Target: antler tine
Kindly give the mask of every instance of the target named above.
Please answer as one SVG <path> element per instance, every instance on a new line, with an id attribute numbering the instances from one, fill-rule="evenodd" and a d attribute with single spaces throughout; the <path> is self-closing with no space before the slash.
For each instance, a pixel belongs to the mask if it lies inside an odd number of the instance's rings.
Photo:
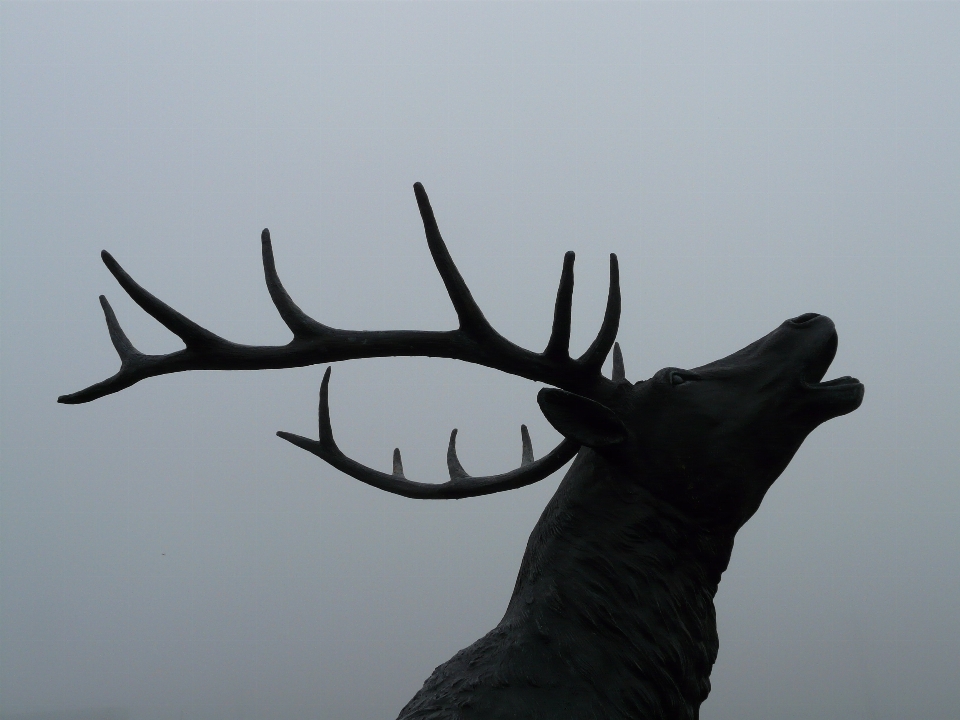
<path id="1" fill-rule="evenodd" d="M 451 480 L 441 484 L 420 483 L 404 478 L 398 449 L 394 453 L 393 474 L 384 473 L 365 466 L 344 455 L 333 439 L 329 411 L 329 390 L 330 368 L 326 369 L 321 386 L 318 414 L 319 423 L 319 440 L 314 440 L 282 431 L 277 433 L 279 437 L 316 455 L 337 469 L 366 484 L 391 493 L 414 499 L 457 499 L 479 496 L 524 487 L 546 478 L 567 463 L 579 451 L 579 445 L 566 438 L 546 456 L 509 472 L 494 476 L 472 477 L 463 472 L 463 476 L 455 477 L 451 467 Z M 456 457 L 455 444 L 456 430 L 453 430 L 448 451 L 448 464 L 452 455 L 455 465 L 462 469 Z"/>
<path id="2" fill-rule="evenodd" d="M 607 303 L 601 327 L 595 340 L 577 362 L 592 372 L 598 373 L 615 340 L 618 330 L 621 308 L 621 297 L 619 281 L 619 270 L 617 256 L 611 253 L 610 258 L 610 282 Z"/>
<path id="3" fill-rule="evenodd" d="M 263 264 L 266 284 L 270 295 L 279 314 L 296 338 L 301 338 L 322 335 L 330 333 L 332 329 L 322 324 L 305 314 L 290 297 L 280 281 L 276 268 L 269 229 L 264 228 L 261 235 Z"/>
<path id="4" fill-rule="evenodd" d="M 318 441 L 282 431 L 275 433 L 280 437 L 322 458 L 341 454 L 333 437 L 329 409 L 329 381 L 331 373 L 331 367 L 326 368 L 322 381 L 319 395 L 318 414 Z M 399 449 L 394 454 L 394 468 L 396 468 L 399 457 Z"/>
<path id="5" fill-rule="evenodd" d="M 499 336 L 486 319 L 472 295 L 450 255 L 441 235 L 427 194 L 422 184 L 418 182 L 413 185 L 429 249 L 446 288 L 459 320 L 461 329 L 469 335 Z"/>
<path id="6" fill-rule="evenodd" d="M 458 458 L 456 448 L 456 439 L 458 431 L 455 427 L 451 432 L 447 453 L 447 462 L 448 470 L 451 481 L 459 480 L 470 477 L 463 467 Z"/>
<path id="7" fill-rule="evenodd" d="M 225 340 L 187 318 L 140 286 L 105 249 L 101 254 L 104 263 L 130 297 L 144 310 L 169 330 L 178 336 L 189 347 L 212 346 L 230 344 Z"/>
<path id="8" fill-rule="evenodd" d="M 534 457 L 531 439 L 526 425 L 521 423 L 521 432 L 522 450 L 521 467 L 526 466 L 534 462 Z"/>
<path id="9" fill-rule="evenodd" d="M 574 279 L 574 271 L 575 253 L 569 250 L 564 256 L 563 267 L 555 305 L 554 319 L 550 338 L 544 352 L 544 356 L 565 358 L 569 358 L 569 344 L 571 328 L 571 316 Z"/>
<path id="10" fill-rule="evenodd" d="M 617 383 L 626 381 L 623 357 L 619 343 L 614 343 L 613 354 L 613 363 L 611 377 L 612 380 Z"/>
<path id="11" fill-rule="evenodd" d="M 128 338 L 120 325 L 114 312 L 107 299 L 104 295 L 100 295 L 99 298 L 104 314 L 111 340 L 121 360 L 121 365 L 126 364 L 135 358 L 143 355 L 133 345 Z"/>

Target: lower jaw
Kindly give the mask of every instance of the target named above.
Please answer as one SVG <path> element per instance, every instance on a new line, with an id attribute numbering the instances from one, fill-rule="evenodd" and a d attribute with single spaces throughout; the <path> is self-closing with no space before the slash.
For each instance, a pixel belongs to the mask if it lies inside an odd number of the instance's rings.
<path id="1" fill-rule="evenodd" d="M 830 383 L 812 387 L 810 400 L 816 409 L 826 415 L 826 419 L 846 414 L 856 410 L 862 402 L 864 394 L 864 385 L 853 379 L 841 378 L 843 382 L 835 381 Z"/>

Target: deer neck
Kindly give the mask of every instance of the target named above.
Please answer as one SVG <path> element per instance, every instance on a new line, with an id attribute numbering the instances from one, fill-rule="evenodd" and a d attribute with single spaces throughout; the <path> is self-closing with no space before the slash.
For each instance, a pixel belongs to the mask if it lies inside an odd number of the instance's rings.
<path id="1" fill-rule="evenodd" d="M 710 687 L 709 675 L 719 647 L 713 599 L 732 550 L 732 538 L 718 537 L 640 488 L 636 478 L 623 478 L 598 454 L 585 448 L 578 456 L 530 536 L 510 605 L 501 625 L 526 626 L 531 632 L 530 642 L 547 652 L 564 656 L 568 672 L 599 692 L 612 692 L 625 717 L 694 718 Z"/>

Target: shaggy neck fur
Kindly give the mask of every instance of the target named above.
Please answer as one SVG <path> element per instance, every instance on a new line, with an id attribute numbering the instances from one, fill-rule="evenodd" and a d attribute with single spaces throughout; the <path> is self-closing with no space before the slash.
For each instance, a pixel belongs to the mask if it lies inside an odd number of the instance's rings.
<path id="1" fill-rule="evenodd" d="M 604 459 L 587 449 L 582 450 L 531 534 L 513 594 L 503 620 L 495 629 L 437 669 L 399 716 L 402 720 L 467 718 L 614 719 L 629 718 L 684 720 L 695 718 L 710 689 L 709 676 L 719 648 L 713 599 L 732 550 L 732 538 L 718 538 L 625 478 L 616 477 Z"/>

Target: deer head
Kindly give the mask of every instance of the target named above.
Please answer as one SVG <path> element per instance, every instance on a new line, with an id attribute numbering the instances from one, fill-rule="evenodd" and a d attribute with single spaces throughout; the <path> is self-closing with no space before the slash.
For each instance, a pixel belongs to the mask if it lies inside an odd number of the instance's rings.
<path id="1" fill-rule="evenodd" d="M 838 341 L 834 323 L 826 316 L 810 313 L 788 320 L 771 333 L 730 356 L 695 369 L 664 368 L 649 379 L 632 385 L 623 378 L 622 361 L 615 362 L 618 387 L 603 403 L 557 389 L 542 389 L 537 399 L 548 420 L 565 437 L 591 449 L 656 496 L 716 530 L 736 531 L 755 512 L 768 488 L 783 471 L 807 435 L 823 421 L 854 411 L 861 404 L 865 387 L 851 376 L 820 383 L 835 355 Z"/>

